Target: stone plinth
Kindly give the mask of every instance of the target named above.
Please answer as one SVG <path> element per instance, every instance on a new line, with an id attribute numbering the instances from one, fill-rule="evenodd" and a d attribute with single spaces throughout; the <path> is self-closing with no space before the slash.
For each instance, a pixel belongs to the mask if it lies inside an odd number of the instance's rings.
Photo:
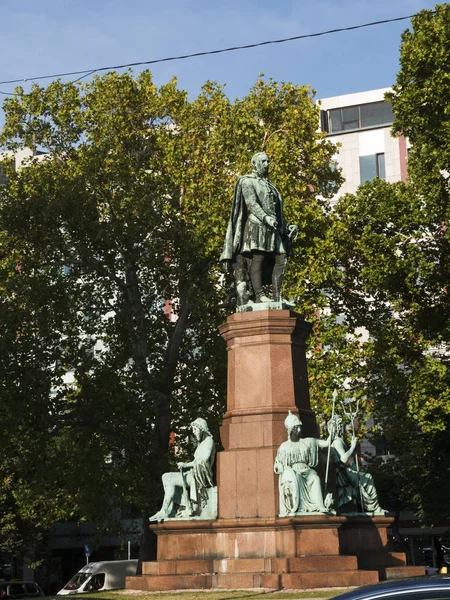
<path id="1" fill-rule="evenodd" d="M 221 439 L 225 450 L 217 455 L 217 478 L 219 489 L 219 518 L 231 519 L 235 518 L 274 517 L 278 512 L 278 483 L 273 468 L 277 449 L 286 437 L 284 422 L 289 410 L 300 415 L 304 425 L 305 435 L 316 436 L 317 430 L 314 414 L 310 408 L 305 348 L 305 340 L 312 327 L 298 315 L 290 310 L 264 311 L 232 314 L 219 329 L 227 343 L 228 357 L 228 384 L 227 409 L 221 429 Z"/>
<path id="2" fill-rule="evenodd" d="M 161 590 L 198 588 L 205 589 L 248 588 L 301 589 L 358 586 L 376 582 L 380 579 L 424 574 L 424 567 L 407 567 L 404 554 L 387 552 L 386 528 L 393 522 L 392 518 L 359 516 L 345 517 L 331 517 L 323 515 L 312 515 L 286 518 L 220 519 L 213 521 L 173 521 L 150 526 L 158 535 L 158 561 L 143 563 L 143 576 L 127 577 L 126 588 L 154 591 Z"/>
<path id="3" fill-rule="evenodd" d="M 187 589 L 195 586 L 206 589 L 263 587 L 272 589 L 328 587 L 361 585 L 378 581 L 377 569 L 367 570 L 358 568 L 357 556 L 343 556 L 340 552 L 339 531 L 346 523 L 346 517 L 330 517 L 323 515 L 312 515 L 287 518 L 221 519 L 214 521 L 180 522 L 172 521 L 150 526 L 158 535 L 158 561 L 143 563 L 143 576 L 127 578 L 127 589 L 155 590 L 168 589 Z"/>
<path id="4" fill-rule="evenodd" d="M 348 518 L 339 530 L 339 538 L 341 554 L 356 555 L 359 569 L 377 570 L 381 580 L 424 575 L 426 567 L 420 566 L 407 566 L 406 555 L 400 552 L 387 552 L 387 529 L 392 523 L 393 519 L 385 517 L 362 516 Z"/>
<path id="5" fill-rule="evenodd" d="M 221 519 L 210 521 L 170 521 L 150 526 L 158 535 L 158 560 L 165 560 L 233 559 L 270 559 L 283 557 L 310 556 L 322 554 L 339 555 L 339 542 L 338 529 L 346 519 L 342 517 L 328 517 L 324 515 L 285 518 Z"/>
<path id="6" fill-rule="evenodd" d="M 270 432 L 278 429 L 287 414 L 288 410 L 299 413 L 304 425 L 304 432 L 307 437 L 317 433 L 314 414 L 310 407 L 305 348 L 305 340 L 311 329 L 311 325 L 303 320 L 297 313 L 287 310 L 267 311 L 232 314 L 219 329 L 227 343 L 228 361 L 227 411 L 224 418 L 221 434 L 224 449 L 247 447 L 245 440 L 247 433 L 253 430 L 251 425 L 236 428 L 240 432 L 233 435 L 227 430 L 231 423 L 241 423 L 236 417 L 247 417 L 246 423 L 259 422 L 262 415 L 268 415 L 277 421 L 277 427 L 272 429 L 266 427 L 264 438 L 255 438 L 255 442 L 270 445 L 278 443 Z M 281 436 L 284 440 L 284 431 Z"/>
<path id="7" fill-rule="evenodd" d="M 228 348 L 228 388 L 227 409 L 221 430 L 223 449 L 217 456 L 218 519 L 209 521 L 172 520 L 150 526 L 158 536 L 158 560 L 143 564 L 143 576 L 127 577 L 126 589 L 148 590 L 265 588 L 278 589 L 306 589 L 320 587 L 357 586 L 378 581 L 379 577 L 388 577 L 405 568 L 404 556 L 390 554 L 387 550 L 386 529 L 393 520 L 382 517 L 352 517 L 317 515 L 278 518 L 279 510 L 278 479 L 273 470 L 277 449 L 286 438 L 284 422 L 289 410 L 300 415 L 305 436 L 317 436 L 315 417 L 310 408 L 306 362 L 305 341 L 311 326 L 290 310 L 263 311 L 232 314 L 220 329 Z"/>

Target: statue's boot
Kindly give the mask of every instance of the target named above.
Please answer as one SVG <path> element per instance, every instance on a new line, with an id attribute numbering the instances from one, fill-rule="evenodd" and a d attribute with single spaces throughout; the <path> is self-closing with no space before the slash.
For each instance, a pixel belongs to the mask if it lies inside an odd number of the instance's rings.
<path id="1" fill-rule="evenodd" d="M 275 275 L 275 273 L 272 277 L 273 302 L 280 302 L 282 301 L 282 297 L 281 292 L 284 279 L 284 271 L 283 273 Z"/>
<path id="2" fill-rule="evenodd" d="M 262 269 L 264 257 L 263 255 L 255 255 L 252 260 L 249 272 L 250 274 L 251 282 L 255 297 L 255 301 L 258 303 L 265 302 L 270 302 L 270 299 L 266 297 L 263 293 L 262 288 Z"/>
<path id="3" fill-rule="evenodd" d="M 237 297 L 237 306 L 242 306 L 246 304 L 247 304 L 249 296 L 248 289 L 246 282 L 242 281 L 237 283 L 236 287 Z"/>
<path id="4" fill-rule="evenodd" d="M 154 521 L 158 521 L 156 522 L 162 521 L 168 518 L 168 516 L 164 510 L 162 509 L 158 511 L 152 516 L 148 518 L 150 522 Z"/>
<path id="5" fill-rule="evenodd" d="M 282 297 L 281 293 L 283 284 L 287 260 L 285 254 L 276 255 L 275 262 L 272 274 L 272 279 L 273 301 L 276 302 L 282 302 Z"/>

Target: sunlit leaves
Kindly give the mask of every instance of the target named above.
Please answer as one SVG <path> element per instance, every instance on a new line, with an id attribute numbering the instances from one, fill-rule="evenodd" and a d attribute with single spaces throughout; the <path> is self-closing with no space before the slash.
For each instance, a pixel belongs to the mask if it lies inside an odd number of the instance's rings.
<path id="1" fill-rule="evenodd" d="M 44 89 L 35 84 L 29 94 L 20 88 L 5 103 L 6 122 L 0 140 L 6 150 L 32 149 L 34 154 L 17 173 L 9 169 L 9 183 L 0 190 L 0 214 L 2 253 L 0 266 L 2 371 L 0 376 L 5 436 L 0 445 L 9 465 L 18 469 L 15 481 L 16 509 L 28 523 L 43 528 L 52 520 L 66 517 L 91 518 L 108 529 L 112 524 L 110 506 L 133 502 L 143 512 L 157 509 L 161 469 L 167 468 L 169 432 L 175 431 L 178 451 L 185 443 L 186 424 L 200 414 L 208 419 L 218 439 L 218 426 L 225 409 L 226 358 L 224 344 L 216 329 L 227 313 L 219 307 L 225 296 L 218 264 L 236 178 L 249 171 L 251 155 L 264 148 L 273 160 L 272 177 L 284 197 L 287 220 L 300 225 L 300 236 L 285 289 L 307 315 L 317 317 L 317 309 L 326 303 L 319 288 L 328 275 L 327 261 L 317 258 L 319 243 L 325 243 L 329 223 L 324 202 L 339 186 L 340 174 L 331 164 L 334 148 L 317 129 L 318 110 L 309 87 L 259 79 L 246 97 L 230 102 L 220 85 L 207 81 L 198 97 L 190 102 L 174 80 L 157 89 L 148 71 L 139 75 L 110 73 L 85 84 L 54 82 Z M 166 318 L 169 311 L 178 321 Z"/>
<path id="2" fill-rule="evenodd" d="M 408 182 L 392 184 L 376 180 L 361 186 L 356 194 L 342 198 L 338 203 L 329 242 L 336 250 L 336 264 L 342 265 L 341 277 L 336 278 L 331 304 L 335 311 L 341 310 L 352 327 L 365 327 L 369 333 L 365 383 L 367 395 L 373 402 L 373 413 L 391 453 L 396 456 L 395 462 L 379 467 L 378 473 L 389 478 L 395 477 L 396 507 L 409 506 L 430 523 L 447 516 L 449 491 L 448 445 L 450 424 L 450 308 L 448 286 L 450 279 L 449 262 L 449 190 L 446 179 L 450 158 L 450 140 L 448 127 L 450 16 L 449 5 L 437 5 L 435 13 L 423 11 L 413 18 L 412 29 L 405 32 L 402 39 L 400 71 L 390 97 L 395 115 L 394 133 L 408 136 L 412 144 L 408 160 Z"/>

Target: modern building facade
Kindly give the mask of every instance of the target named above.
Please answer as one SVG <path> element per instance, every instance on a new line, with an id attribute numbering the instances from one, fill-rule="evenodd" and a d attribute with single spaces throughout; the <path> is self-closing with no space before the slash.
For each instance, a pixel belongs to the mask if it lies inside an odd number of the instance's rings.
<path id="1" fill-rule="evenodd" d="M 326 98 L 318 100 L 321 110 L 321 129 L 327 133 L 331 141 L 340 146 L 339 151 L 334 157 L 341 168 L 345 181 L 338 194 L 334 197 L 333 202 L 346 193 L 354 193 L 360 184 L 378 177 L 389 182 L 406 181 L 407 173 L 407 158 L 409 143 L 404 137 L 393 138 L 391 134 L 393 119 L 391 104 L 383 99 L 389 88 L 380 89 Z"/>
<path id="2" fill-rule="evenodd" d="M 345 181 L 331 202 L 333 204 L 346 193 L 355 193 L 360 184 L 378 177 L 388 182 L 407 181 L 407 161 L 410 144 L 403 136 L 395 137 L 391 136 L 391 127 L 394 119 L 391 104 L 383 99 L 390 88 L 374 90 L 326 98 L 317 101 L 321 110 L 321 128 L 333 143 L 340 146 L 334 158 L 341 169 Z M 437 572 L 439 565 L 436 549 L 442 539 L 445 552 L 443 565 L 450 565 L 450 517 L 431 528 L 424 528 L 419 518 L 411 512 L 400 512 L 396 532 L 392 531 L 390 539 L 394 547 L 408 553 L 409 564 L 427 564 L 430 573 Z M 389 459 L 388 447 L 375 448 L 366 437 L 361 443 L 360 450 L 362 454 L 380 454 Z"/>
<path id="3" fill-rule="evenodd" d="M 317 100 L 321 110 L 320 128 L 327 133 L 329 140 L 340 147 L 334 158 L 342 171 L 345 180 L 339 191 L 331 201 L 332 206 L 342 196 L 347 193 L 354 194 L 360 185 L 377 177 L 389 182 L 406 181 L 407 173 L 407 158 L 409 143 L 404 137 L 393 138 L 391 134 L 391 129 L 394 118 L 391 103 L 384 100 L 385 95 L 391 88 L 372 90 Z M 360 450 L 366 454 L 376 454 L 390 455 L 387 449 L 376 449 L 366 437 L 362 441 Z M 369 336 L 369 331 L 359 327 L 358 333 L 366 340 Z"/>

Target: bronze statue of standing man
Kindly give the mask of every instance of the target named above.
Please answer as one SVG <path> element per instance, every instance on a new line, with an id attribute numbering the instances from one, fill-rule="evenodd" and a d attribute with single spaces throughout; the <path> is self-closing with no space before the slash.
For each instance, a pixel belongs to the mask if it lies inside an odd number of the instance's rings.
<path id="1" fill-rule="evenodd" d="M 282 302 L 281 293 L 288 256 L 292 255 L 292 238 L 298 234 L 298 226 L 288 226 L 284 220 L 282 199 L 280 193 L 268 177 L 270 159 L 265 152 L 259 152 L 252 157 L 251 161 L 253 172 L 238 179 L 235 188 L 232 209 L 221 259 L 231 265 L 236 279 L 237 299 L 238 306 L 251 301 L 258 303 L 267 302 Z M 272 284 L 272 300 L 263 293 L 263 286 Z"/>

